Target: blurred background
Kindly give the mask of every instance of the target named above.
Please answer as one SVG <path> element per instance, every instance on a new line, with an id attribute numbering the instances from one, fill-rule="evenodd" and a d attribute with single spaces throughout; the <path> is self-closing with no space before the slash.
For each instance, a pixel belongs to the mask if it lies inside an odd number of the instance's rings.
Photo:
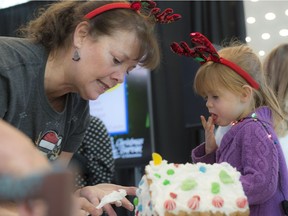
<path id="1" fill-rule="evenodd" d="M 171 42 L 189 41 L 189 32 L 200 32 L 208 37 L 217 46 L 236 37 L 241 41 L 249 43 L 262 60 L 274 46 L 288 42 L 288 1 L 266 1 L 260 0 L 248 1 L 158 1 L 158 7 L 163 8 L 172 7 L 175 13 L 181 13 L 182 20 L 166 25 L 157 25 L 157 31 L 162 51 L 162 63 L 159 68 L 154 71 L 145 71 L 141 69 L 128 76 L 124 84 L 125 107 L 126 111 L 125 116 L 127 127 L 123 132 L 111 134 L 114 147 L 116 164 L 115 183 L 126 185 L 137 185 L 143 173 L 144 167 L 151 158 L 151 153 L 155 151 L 161 154 L 163 158 L 171 162 L 180 163 L 191 162 L 190 154 L 192 149 L 203 141 L 203 131 L 200 121 L 200 115 L 207 115 L 204 101 L 194 94 L 192 87 L 195 73 L 199 66 L 191 59 L 184 57 L 180 57 L 171 52 L 170 47 Z M 34 17 L 36 9 L 55 1 L 0 0 L 0 36 L 17 36 L 16 29 Z M 113 107 L 113 100 L 107 100 L 108 106 Z M 115 110 L 114 115 L 124 115 Z"/>

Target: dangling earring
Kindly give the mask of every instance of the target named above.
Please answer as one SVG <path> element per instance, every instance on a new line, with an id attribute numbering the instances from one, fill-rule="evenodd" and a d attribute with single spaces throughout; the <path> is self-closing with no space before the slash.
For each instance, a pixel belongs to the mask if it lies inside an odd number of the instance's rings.
<path id="1" fill-rule="evenodd" d="M 74 61 L 79 61 L 80 60 L 80 56 L 78 51 L 79 50 L 75 49 L 72 59 Z"/>

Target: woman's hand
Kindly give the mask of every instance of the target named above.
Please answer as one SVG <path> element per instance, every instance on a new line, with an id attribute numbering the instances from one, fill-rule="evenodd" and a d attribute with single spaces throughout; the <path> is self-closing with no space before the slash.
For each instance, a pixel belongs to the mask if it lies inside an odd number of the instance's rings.
<path id="1" fill-rule="evenodd" d="M 215 129 L 215 125 L 214 125 L 212 117 L 211 116 L 209 116 L 207 122 L 204 116 L 200 116 L 202 125 L 205 131 L 205 150 L 206 154 L 209 154 L 213 152 L 217 149 L 217 145 L 216 143 L 214 131 Z"/>
<path id="2" fill-rule="evenodd" d="M 97 184 L 99 185 L 92 186 L 88 186 L 81 189 L 77 190 L 75 194 L 78 198 L 78 203 L 81 207 L 82 211 L 81 215 L 82 215 L 84 211 L 88 213 L 93 216 L 97 216 L 102 215 L 104 210 L 109 216 L 115 216 L 117 215 L 113 208 L 112 208 L 111 204 L 115 204 L 117 207 L 122 206 L 130 211 L 133 211 L 134 207 L 132 203 L 126 198 L 121 199 L 121 203 L 117 202 L 109 204 L 103 205 L 105 206 L 101 209 L 96 209 L 101 200 L 104 196 L 109 194 L 120 189 L 124 189 L 126 191 L 127 195 L 131 195 L 135 196 L 136 194 L 136 187 L 126 187 L 113 184 Z"/>

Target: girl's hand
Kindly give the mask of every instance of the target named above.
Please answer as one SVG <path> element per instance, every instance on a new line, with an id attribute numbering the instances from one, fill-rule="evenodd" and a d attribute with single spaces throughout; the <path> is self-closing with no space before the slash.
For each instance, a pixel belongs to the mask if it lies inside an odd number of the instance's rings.
<path id="1" fill-rule="evenodd" d="M 214 131 L 215 129 L 215 125 L 214 125 L 212 117 L 210 116 L 206 122 L 206 120 L 204 116 L 200 116 L 202 125 L 205 131 L 205 150 L 206 154 L 208 154 L 213 152 L 217 149 L 217 145 L 216 143 Z"/>
<path id="2" fill-rule="evenodd" d="M 122 189 L 126 190 L 127 195 L 131 195 L 135 196 L 136 194 L 136 187 L 126 187 L 113 184 L 97 184 L 99 185 L 92 186 L 88 186 L 78 190 L 76 193 L 78 196 L 78 202 L 81 207 L 80 208 L 86 212 L 93 216 L 97 216 L 102 215 L 104 210 L 109 216 L 117 216 L 116 212 L 114 210 L 110 204 L 114 204 L 119 207 L 121 206 L 129 210 L 129 211 L 133 211 L 134 207 L 132 203 L 126 198 L 122 198 L 121 202 L 117 201 L 114 203 L 104 205 L 102 209 L 96 209 L 101 200 L 104 196 L 120 189 Z"/>

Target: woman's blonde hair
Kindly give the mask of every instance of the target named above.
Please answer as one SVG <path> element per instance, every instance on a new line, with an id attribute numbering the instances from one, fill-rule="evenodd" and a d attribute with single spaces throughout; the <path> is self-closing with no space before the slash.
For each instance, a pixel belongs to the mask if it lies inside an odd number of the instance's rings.
<path id="1" fill-rule="evenodd" d="M 254 109 L 263 106 L 268 106 L 272 110 L 274 126 L 276 128 L 277 124 L 283 119 L 282 113 L 276 98 L 273 92 L 267 85 L 265 77 L 263 73 L 262 65 L 260 60 L 250 47 L 237 41 L 232 43 L 229 46 L 222 49 L 218 52 L 221 57 L 226 59 L 236 64 L 252 76 L 253 78 L 260 85 L 259 90 L 253 89 L 253 98 L 251 106 Z M 246 80 L 234 71 L 228 67 L 222 64 L 209 61 L 200 67 L 197 72 L 195 77 L 194 84 L 194 88 L 195 92 L 202 96 L 204 96 L 206 92 L 214 90 L 218 88 L 223 88 L 236 94 L 241 94 L 243 91 L 243 85 L 249 85 Z"/>
<path id="2" fill-rule="evenodd" d="M 140 46 L 140 52 L 139 56 L 140 64 L 146 68 L 153 69 L 159 65 L 160 59 L 160 52 L 157 38 L 154 32 L 154 23 L 148 22 L 145 18 L 135 11 L 128 9 L 117 9 L 104 12 L 89 20 L 83 17 L 96 8 L 114 1 L 62 1 L 49 5 L 48 9 L 42 8 L 39 12 L 39 16 L 35 19 L 31 21 L 24 27 L 20 29 L 20 35 L 29 39 L 36 43 L 41 43 L 50 52 L 57 52 L 57 49 L 62 48 L 68 48 L 72 43 L 72 37 L 75 29 L 78 24 L 83 21 L 87 21 L 90 23 L 90 35 L 97 39 L 98 36 L 106 35 L 110 36 L 119 31 L 127 31 L 135 33 L 138 39 Z"/>
<path id="3" fill-rule="evenodd" d="M 281 136 L 288 133 L 288 44 L 281 44 L 273 49 L 267 56 L 264 61 L 264 73 L 267 78 L 267 82 L 274 92 L 278 100 L 279 104 L 282 109 L 285 119 L 281 128 L 277 132 L 279 136 Z"/>

